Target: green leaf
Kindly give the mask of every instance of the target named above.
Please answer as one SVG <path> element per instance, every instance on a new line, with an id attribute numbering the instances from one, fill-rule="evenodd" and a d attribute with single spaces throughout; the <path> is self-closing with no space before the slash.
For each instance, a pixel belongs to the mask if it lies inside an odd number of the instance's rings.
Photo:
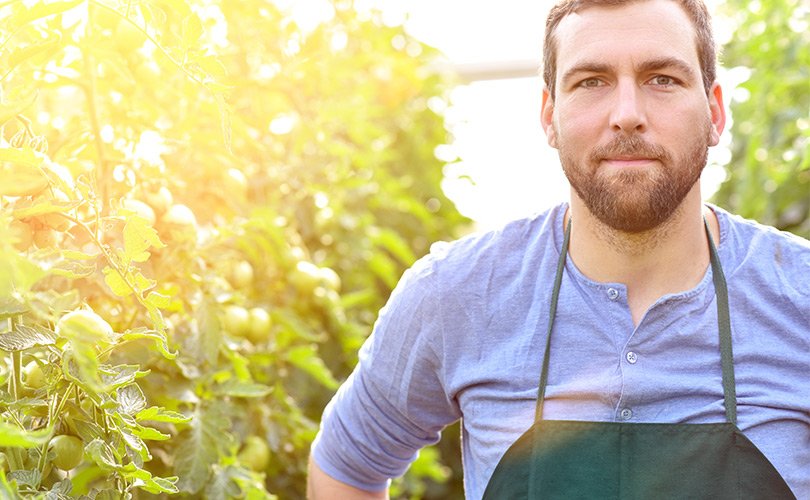
<path id="1" fill-rule="evenodd" d="M 410 266 L 416 259 L 416 257 L 408 244 L 401 236 L 391 229 L 378 228 L 374 231 L 370 231 L 371 241 L 377 246 L 384 248 L 396 257 L 403 265 Z"/>
<path id="2" fill-rule="evenodd" d="M 48 268 L 48 272 L 52 275 L 59 276 L 72 280 L 91 277 L 96 272 L 97 268 L 95 262 L 90 263 L 68 259 L 61 259 L 53 264 Z"/>
<path id="3" fill-rule="evenodd" d="M 162 493 L 173 494 L 179 493 L 179 490 L 176 485 L 178 478 L 174 477 L 163 478 L 157 477 L 153 477 L 149 479 L 141 482 L 134 482 L 135 486 L 153 494 L 158 494 Z"/>
<path id="4" fill-rule="evenodd" d="M 22 351 L 37 346 L 55 345 L 57 336 L 54 332 L 43 327 L 35 325 L 33 327 L 17 324 L 12 331 L 4 334 L 0 334 L 0 349 L 7 351 Z"/>
<path id="5" fill-rule="evenodd" d="M 118 462 L 111 446 L 101 439 L 95 439 L 86 445 L 86 453 L 94 463 L 104 470 L 119 470 L 123 467 Z"/>
<path id="6" fill-rule="evenodd" d="M 158 422 L 175 423 L 185 423 L 190 422 L 192 417 L 188 417 L 180 413 L 167 410 L 161 407 L 151 407 L 140 411 L 134 416 L 138 422 L 146 420 Z"/>
<path id="7" fill-rule="evenodd" d="M 198 326 L 194 343 L 189 348 L 186 354 L 202 362 L 212 365 L 215 363 L 219 355 L 220 345 L 222 337 L 222 326 L 219 318 L 217 314 L 217 304 L 211 300 L 205 300 L 201 306 L 195 312 L 195 316 Z"/>
<path id="8" fill-rule="evenodd" d="M 24 219 L 49 214 L 62 213 L 66 213 L 82 204 L 81 200 L 70 200 L 66 201 L 44 197 L 36 198 L 35 203 L 30 206 L 24 206 L 16 209 L 12 212 L 14 217 L 18 219 Z"/>
<path id="9" fill-rule="evenodd" d="M 76 434 L 85 442 L 89 442 L 97 438 L 103 439 L 105 435 L 104 429 L 99 425 L 94 422 L 92 422 L 78 418 L 69 418 L 65 419 L 67 424 L 69 422 L 70 427 L 75 430 Z"/>
<path id="10" fill-rule="evenodd" d="M 48 500 L 53 500 L 58 499 L 69 498 L 72 491 L 72 484 L 70 479 L 63 479 L 63 480 L 56 482 L 49 491 L 45 498 Z"/>
<path id="11" fill-rule="evenodd" d="M 270 387 L 262 384 L 234 379 L 231 379 L 217 386 L 217 393 L 228 396 L 247 398 L 255 398 L 267 396 L 269 394 L 274 390 Z"/>
<path id="12" fill-rule="evenodd" d="M 104 387 L 98 372 L 98 361 L 96 352 L 93 345 L 79 341 L 74 339 L 69 341 L 69 349 L 66 350 L 62 358 L 62 367 L 63 373 L 68 380 L 71 380 L 90 393 L 96 395 L 104 391 Z"/>
<path id="13" fill-rule="evenodd" d="M 205 493 L 205 498 L 212 500 L 225 500 L 240 497 L 242 492 L 233 480 L 234 471 L 235 467 L 231 466 L 214 471 L 214 476 L 206 486 Z"/>
<path id="14" fill-rule="evenodd" d="M 140 387 L 136 384 L 132 384 L 119 388 L 116 390 L 117 400 L 117 412 L 128 415 L 135 415 L 146 407 L 146 399 Z"/>
<path id="15" fill-rule="evenodd" d="M 26 486 L 32 489 L 36 489 L 41 481 L 41 472 L 38 470 L 17 470 L 9 472 L 8 477 L 20 485 Z"/>
<path id="16" fill-rule="evenodd" d="M 42 2 L 37 2 L 32 5 L 27 6 L 22 10 L 17 12 L 12 18 L 8 19 L 9 26 L 21 26 L 35 20 L 39 19 L 67 11 L 81 4 L 85 0 L 64 0 L 66 1 Z"/>
<path id="17" fill-rule="evenodd" d="M 8 162 L 17 165 L 28 167 L 32 169 L 37 169 L 43 164 L 45 157 L 36 153 L 31 148 L 15 148 L 7 147 L 5 148 L 0 148 L 0 161 Z M 37 170 L 41 175 L 45 175 L 41 171 Z"/>
<path id="18" fill-rule="evenodd" d="M 151 291 L 147 296 L 145 300 L 149 304 L 160 309 L 168 309 L 174 306 L 173 302 L 172 297 L 167 295 L 161 294 L 157 292 Z"/>
<path id="19" fill-rule="evenodd" d="M 168 345 L 166 336 L 157 331 L 141 327 L 124 332 L 121 336 L 121 340 L 128 341 L 126 340 L 149 339 L 153 340 L 155 345 L 161 353 L 166 359 L 174 359 L 177 355 L 177 353 L 170 350 Z"/>
<path id="20" fill-rule="evenodd" d="M 131 460 L 131 464 L 139 468 L 142 468 L 145 462 L 151 460 L 152 457 L 146 444 L 143 439 L 134 433 L 131 425 L 127 422 L 125 428 L 119 428 L 119 432 L 125 443 L 127 450 L 127 455 Z"/>
<path id="21" fill-rule="evenodd" d="M 203 33 L 203 28 L 202 23 L 196 14 L 192 13 L 183 20 L 182 27 L 182 43 L 183 47 L 187 48 L 195 46 L 198 42 Z"/>
<path id="22" fill-rule="evenodd" d="M 201 55 L 193 58 L 193 62 L 199 66 L 201 70 L 205 72 L 208 76 L 216 81 L 223 81 L 227 76 L 227 71 L 225 67 L 217 57 L 209 55 Z M 227 90 L 231 90 L 233 88 L 228 86 Z"/>
<path id="23" fill-rule="evenodd" d="M 0 467 L 0 500 L 16 500 L 20 497 L 17 493 L 17 486 L 15 482 L 13 486 L 8 482 L 4 469 Z"/>
<path id="24" fill-rule="evenodd" d="M 156 282 L 145 277 L 141 272 L 136 270 L 134 273 L 130 272 L 127 277 L 132 280 L 137 290 L 142 292 L 150 289 L 156 287 Z"/>
<path id="25" fill-rule="evenodd" d="M 9 56 L 8 63 L 10 68 L 14 68 L 27 60 L 39 55 L 44 54 L 48 56 L 52 56 L 62 48 L 60 33 L 55 33 L 43 41 L 15 49 Z"/>
<path id="26" fill-rule="evenodd" d="M 383 253 L 377 252 L 372 255 L 368 262 L 368 266 L 378 278 L 379 278 L 390 288 L 394 288 L 396 285 L 399 278 L 399 269 L 391 258 Z"/>
<path id="27" fill-rule="evenodd" d="M 340 384 L 334 377 L 329 369 L 318 355 L 316 347 L 313 345 L 294 347 L 287 354 L 287 359 L 294 365 L 310 375 L 322 384 L 331 390 L 336 390 Z"/>
<path id="28" fill-rule="evenodd" d="M 144 262 L 149 259 L 150 254 L 147 250 L 153 247 L 157 249 L 165 247 L 160 239 L 156 230 L 150 226 L 147 220 L 139 216 L 128 216 L 123 232 L 124 238 L 124 249 L 126 262 Z"/>
<path id="29" fill-rule="evenodd" d="M 36 102 L 38 94 L 35 90 L 31 89 L 26 95 L 22 96 L 17 99 L 0 102 L 0 125 L 5 124 L 5 123 L 23 112 Z"/>
<path id="30" fill-rule="evenodd" d="M 50 440 L 53 432 L 53 428 L 47 428 L 34 431 L 28 431 L 21 429 L 15 425 L 3 422 L 0 422 L 0 447 L 9 447 L 32 448 L 44 445 Z"/>
<path id="31" fill-rule="evenodd" d="M 230 465 L 222 468 L 218 468 L 205 490 L 205 498 L 212 500 L 228 500 L 234 498 L 239 498 L 269 500 L 277 498 L 267 492 L 262 475 L 240 467 Z"/>
<path id="32" fill-rule="evenodd" d="M 15 296 L 4 296 L 0 298 L 0 322 L 25 313 L 30 310 L 26 304 L 22 300 Z"/>
<path id="33" fill-rule="evenodd" d="M 44 160 L 44 156 L 35 154 L 30 148 L 19 149 L 15 148 L 0 148 L 0 178 L 4 180 L 0 185 L 0 196 L 27 196 L 39 193 L 48 186 L 48 177 L 40 167 Z"/>
<path id="34" fill-rule="evenodd" d="M 136 379 L 147 375 L 149 371 L 141 371 L 139 365 L 119 365 L 112 367 L 108 366 L 104 366 L 99 369 L 100 378 L 107 390 L 112 390 L 120 388 L 133 383 Z"/>
<path id="35" fill-rule="evenodd" d="M 208 481 L 211 466 L 218 462 L 219 449 L 226 449 L 231 438 L 225 430 L 231 428 L 231 423 L 224 413 L 224 409 L 217 405 L 199 405 L 195 411 L 190 429 L 178 436 L 175 454 L 175 467 L 174 472 L 180 477 L 176 485 L 181 491 L 193 494 L 199 492 Z"/>
<path id="36" fill-rule="evenodd" d="M 9 297 L 16 293 L 22 293 L 27 292 L 39 281 L 47 275 L 41 267 L 24 256 L 12 251 L 6 251 L 0 247 L 0 297 Z"/>
<path id="37" fill-rule="evenodd" d="M 141 426 L 136 426 L 131 429 L 131 431 L 133 434 L 141 439 L 146 440 L 163 441 L 171 439 L 172 436 L 169 434 L 165 434 L 153 428 Z"/>
<path id="38" fill-rule="evenodd" d="M 126 297 L 132 294 L 134 292 L 131 288 L 118 272 L 108 265 L 102 270 L 105 282 L 114 294 L 120 297 Z"/>

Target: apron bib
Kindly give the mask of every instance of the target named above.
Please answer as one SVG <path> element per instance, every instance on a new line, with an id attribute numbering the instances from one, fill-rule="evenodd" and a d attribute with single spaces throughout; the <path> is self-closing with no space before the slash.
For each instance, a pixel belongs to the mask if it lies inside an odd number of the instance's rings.
<path id="1" fill-rule="evenodd" d="M 569 219 L 556 272 L 537 400 L 534 424 L 509 448 L 496 467 L 484 493 L 484 500 L 523 499 L 745 499 L 757 500 L 796 499 L 789 487 L 771 463 L 736 426 L 736 398 L 727 287 L 713 241 L 706 225 L 718 311 L 718 324 L 726 421 L 721 423 L 701 424 L 637 423 L 542 420 L 542 409 L 548 375 L 551 335 L 570 237 L 571 223 Z"/>

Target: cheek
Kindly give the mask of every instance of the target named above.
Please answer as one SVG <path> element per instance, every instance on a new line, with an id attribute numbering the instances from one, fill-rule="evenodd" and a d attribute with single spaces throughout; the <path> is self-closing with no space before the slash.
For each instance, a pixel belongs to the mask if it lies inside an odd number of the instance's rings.
<path id="1" fill-rule="evenodd" d="M 562 116 L 554 124 L 554 132 L 557 145 L 555 147 L 565 146 L 571 153 L 576 154 L 585 151 L 599 142 L 599 139 L 602 133 L 597 120 L 595 116 L 584 114 Z"/>

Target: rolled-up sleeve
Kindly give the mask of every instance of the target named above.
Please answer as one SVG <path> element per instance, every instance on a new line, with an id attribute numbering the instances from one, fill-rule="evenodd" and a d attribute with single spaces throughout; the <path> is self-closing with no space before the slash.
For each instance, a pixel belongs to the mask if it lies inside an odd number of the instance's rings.
<path id="1" fill-rule="evenodd" d="M 430 257 L 425 257 L 405 274 L 380 314 L 372 333 L 361 349 L 358 365 L 327 406 L 324 412 L 319 433 L 313 445 L 313 459 L 323 471 L 332 477 L 355 487 L 371 491 L 383 490 L 391 479 L 404 473 L 422 447 L 437 442 L 443 428 L 459 418 L 460 412 L 456 404 L 446 393 L 440 365 L 442 340 L 440 303 L 436 299 L 436 286 Z"/>

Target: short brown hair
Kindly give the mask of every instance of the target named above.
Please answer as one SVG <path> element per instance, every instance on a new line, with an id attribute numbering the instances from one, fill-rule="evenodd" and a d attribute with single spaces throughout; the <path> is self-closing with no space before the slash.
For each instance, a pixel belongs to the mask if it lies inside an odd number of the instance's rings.
<path id="1" fill-rule="evenodd" d="M 552 8 L 547 18 L 543 52 L 543 79 L 554 99 L 557 64 L 557 51 L 556 28 L 564 17 L 589 7 L 606 7 L 619 6 L 644 0 L 562 0 Z M 705 3 L 701 0 L 672 0 L 677 2 L 684 10 L 691 20 L 696 32 L 696 43 L 703 81 L 705 89 L 708 94 L 716 78 L 716 50 L 711 23 L 711 18 Z"/>

